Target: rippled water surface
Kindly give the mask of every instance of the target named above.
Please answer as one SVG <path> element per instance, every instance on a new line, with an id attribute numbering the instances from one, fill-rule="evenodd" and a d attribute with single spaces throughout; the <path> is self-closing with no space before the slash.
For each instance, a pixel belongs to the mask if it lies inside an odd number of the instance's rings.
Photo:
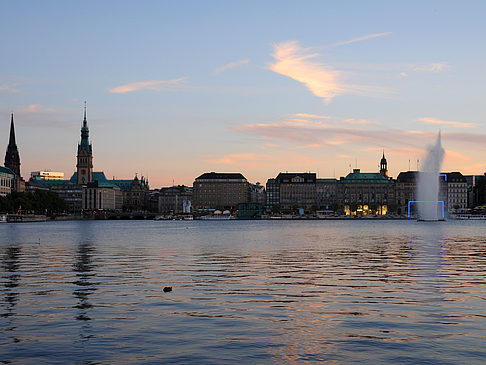
<path id="1" fill-rule="evenodd" d="M 76 221 L 64 222 L 0 225 L 0 360 L 4 363 L 94 363 L 190 363 L 205 364 L 254 363 L 313 363 L 323 360 L 333 363 L 417 363 L 468 364 L 486 362 L 486 222 L 447 222 L 427 223 L 403 221 L 223 221 L 219 222 L 133 221 Z M 172 292 L 163 292 L 164 286 L 172 286 Z"/>

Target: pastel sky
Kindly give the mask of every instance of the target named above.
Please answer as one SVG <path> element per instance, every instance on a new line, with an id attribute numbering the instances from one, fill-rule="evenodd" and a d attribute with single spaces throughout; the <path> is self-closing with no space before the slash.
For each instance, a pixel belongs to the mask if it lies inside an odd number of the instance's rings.
<path id="1" fill-rule="evenodd" d="M 14 112 L 23 176 L 28 178 L 31 171 L 46 169 L 64 172 L 68 178 L 73 173 L 83 111 L 83 101 L 87 99 L 90 134 L 93 145 L 95 171 L 104 171 L 107 177 L 130 178 L 137 173 L 148 176 L 152 188 L 177 184 L 192 185 L 193 179 L 205 171 L 241 172 L 252 182 L 263 182 L 283 171 L 312 171 L 324 178 L 346 176 L 351 166 L 369 172 L 376 171 L 384 149 L 391 176 L 417 167 L 417 160 L 422 160 L 425 146 L 433 141 L 440 128 L 446 155 L 442 171 L 460 171 L 466 174 L 483 174 L 486 170 L 486 109 L 484 102 L 486 51 L 486 1 L 269 1 L 0 1 L 0 125 L 3 144 L 7 146 L 10 112 Z"/>

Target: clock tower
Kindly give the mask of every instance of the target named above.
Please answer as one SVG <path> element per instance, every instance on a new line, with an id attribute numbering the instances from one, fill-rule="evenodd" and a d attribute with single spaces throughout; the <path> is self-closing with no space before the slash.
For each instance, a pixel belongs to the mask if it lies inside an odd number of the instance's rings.
<path id="1" fill-rule="evenodd" d="M 84 112 L 84 118 L 81 130 L 81 140 L 78 145 L 77 158 L 77 185 L 85 185 L 92 181 L 93 169 L 93 165 L 92 146 L 89 140 L 89 129 L 87 124 L 86 111 L 86 103 L 85 101 Z"/>

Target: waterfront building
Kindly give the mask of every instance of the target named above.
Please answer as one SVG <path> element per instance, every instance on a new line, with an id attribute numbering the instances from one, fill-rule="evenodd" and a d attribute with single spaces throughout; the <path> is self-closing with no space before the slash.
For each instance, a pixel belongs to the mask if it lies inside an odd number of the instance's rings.
<path id="1" fill-rule="evenodd" d="M 167 214 L 172 213 L 178 214 L 183 213 L 191 213 L 191 203 L 193 195 L 193 188 L 183 185 L 179 185 L 177 186 L 167 187 L 151 192 L 150 197 L 150 209 L 152 212 L 163 213 Z"/>
<path id="2" fill-rule="evenodd" d="M 77 170 L 77 179 L 76 183 L 79 185 L 84 185 L 93 181 L 92 177 L 93 171 L 93 153 L 92 146 L 89 140 L 89 130 L 87 122 L 86 113 L 86 103 L 85 101 L 84 112 L 84 117 L 81 130 L 81 140 L 78 144 L 77 155 L 77 162 L 76 166 Z"/>
<path id="3" fill-rule="evenodd" d="M 258 182 L 255 184 L 249 184 L 250 192 L 250 202 L 254 203 L 258 203 L 262 205 L 262 206 L 265 205 L 266 201 L 266 196 L 265 187 Z"/>
<path id="4" fill-rule="evenodd" d="M 12 190 L 20 192 L 25 191 L 25 182 L 21 176 L 20 165 L 21 167 L 19 151 L 16 143 L 14 123 L 14 116 L 12 112 L 11 117 L 9 140 L 6 152 L 4 162 L 4 166 L 12 171 L 15 175 L 12 187 L 11 186 Z"/>
<path id="5" fill-rule="evenodd" d="M 418 176 L 419 171 L 409 171 L 405 172 L 400 172 L 397 178 L 395 186 L 396 186 L 395 197 L 397 209 L 397 213 L 403 215 L 408 214 L 408 202 L 417 200 L 416 193 L 416 188 Z"/>
<path id="6" fill-rule="evenodd" d="M 273 183 L 272 190 L 278 190 L 278 195 L 273 197 L 274 199 L 278 197 L 278 201 L 274 202 L 272 206 L 279 205 L 281 211 L 286 212 L 296 211 L 298 209 L 311 210 L 316 204 L 316 173 L 287 173 L 279 173 L 274 182 Z"/>
<path id="7" fill-rule="evenodd" d="M 240 173 L 222 173 L 210 172 L 203 174 L 196 178 L 193 184 L 193 189 L 194 207 L 200 210 L 221 208 L 230 209 L 236 209 L 239 203 L 245 203 L 249 202 L 250 196 L 249 184 L 246 178 Z"/>
<path id="8" fill-rule="evenodd" d="M 11 193 L 14 185 L 15 179 L 15 174 L 10 168 L 2 166 L 0 166 L 0 196 L 5 196 Z"/>
<path id="9" fill-rule="evenodd" d="M 267 211 L 280 212 L 280 188 L 278 183 L 276 179 L 272 178 L 267 180 L 266 187 L 266 205 Z"/>
<path id="10" fill-rule="evenodd" d="M 123 210 L 128 211 L 144 211 L 148 209 L 149 205 L 149 187 L 148 180 L 142 176 L 140 180 L 137 175 L 131 180 L 119 180 L 113 178 L 112 182 L 119 187 L 122 193 L 123 197 Z"/>
<path id="11" fill-rule="evenodd" d="M 465 178 L 467 182 L 467 187 L 468 201 L 467 206 L 470 210 L 471 209 L 479 205 L 479 193 L 478 188 L 480 180 L 480 179 L 484 177 L 484 175 L 464 175 Z"/>
<path id="12" fill-rule="evenodd" d="M 340 177 L 338 199 L 343 204 L 346 215 L 361 215 L 374 214 L 383 215 L 387 213 L 389 206 L 395 202 L 395 182 L 380 173 L 362 173 L 359 169 L 355 169 L 345 177 Z"/>
<path id="13" fill-rule="evenodd" d="M 486 204 L 486 172 L 478 181 L 477 187 L 478 193 L 478 206 L 485 206 Z"/>
<path id="14" fill-rule="evenodd" d="M 93 181 L 82 187 L 82 211 L 121 211 L 123 203 L 123 195 L 118 186 L 111 182 Z"/>
<path id="15" fill-rule="evenodd" d="M 446 193 L 438 200 L 444 200 L 446 204 L 446 211 L 449 213 L 454 213 L 462 211 L 467 208 L 468 195 L 467 192 L 467 181 L 465 177 L 459 172 L 452 172 L 448 173 L 444 173 L 440 175 L 440 180 L 446 182 L 446 187 L 440 190 L 440 195 L 443 190 Z"/>
<path id="16" fill-rule="evenodd" d="M 64 183 L 50 186 L 49 190 L 54 192 L 58 194 L 58 196 L 65 200 L 68 206 L 68 213 L 79 214 L 82 212 L 82 200 L 83 186 L 79 185 L 75 182 L 68 181 Z M 41 187 L 46 185 L 36 184 L 36 186 Z M 29 186 L 32 186 L 32 182 L 29 181 Z"/>
<path id="17" fill-rule="evenodd" d="M 31 179 L 35 179 L 37 177 L 42 180 L 55 180 L 57 181 L 64 180 L 64 174 L 63 172 L 45 171 L 33 171 L 35 172 L 31 172 Z"/>
<path id="18" fill-rule="evenodd" d="M 337 200 L 338 184 L 338 180 L 333 178 L 329 178 L 321 179 L 317 178 L 316 181 L 316 197 L 317 205 L 319 209 L 330 210 L 336 208 L 336 204 L 338 204 Z"/>

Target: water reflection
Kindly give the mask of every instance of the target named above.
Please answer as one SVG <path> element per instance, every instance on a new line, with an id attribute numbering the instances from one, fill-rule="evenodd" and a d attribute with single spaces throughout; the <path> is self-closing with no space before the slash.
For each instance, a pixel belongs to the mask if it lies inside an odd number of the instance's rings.
<path id="1" fill-rule="evenodd" d="M 73 295 L 78 301 L 74 308 L 78 309 L 75 319 L 77 320 L 86 322 L 82 327 L 82 330 L 80 334 L 81 339 L 88 340 L 93 336 L 91 329 L 91 327 L 88 322 L 91 320 L 90 313 L 93 307 L 92 303 L 90 301 L 90 297 L 97 289 L 97 283 L 93 280 L 96 275 L 94 270 L 95 266 L 93 262 L 93 255 L 95 252 L 92 242 L 88 241 L 79 243 L 77 249 L 75 257 L 75 262 L 73 266 L 73 270 L 76 276 L 76 280 L 72 283 L 78 287 L 73 291 Z"/>
<path id="2" fill-rule="evenodd" d="M 3 304 L 5 311 L 0 315 L 3 317 L 9 317 L 15 314 L 14 309 L 18 301 L 19 292 L 15 289 L 19 286 L 20 277 L 19 270 L 19 261 L 21 254 L 21 246 L 10 246 L 5 249 L 5 252 L 2 258 L 3 280 L 5 300 Z"/>

